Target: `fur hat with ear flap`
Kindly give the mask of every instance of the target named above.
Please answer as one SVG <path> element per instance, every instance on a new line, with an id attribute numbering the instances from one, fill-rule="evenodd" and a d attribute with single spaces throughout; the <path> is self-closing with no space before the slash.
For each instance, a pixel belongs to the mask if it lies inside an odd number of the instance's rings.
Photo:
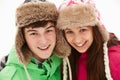
<path id="1" fill-rule="evenodd" d="M 58 41 L 57 41 L 58 43 L 56 47 L 59 47 L 57 51 L 60 51 L 58 52 L 62 54 L 58 54 L 62 57 L 66 56 L 70 55 L 71 49 L 67 42 L 66 41 L 63 35 L 63 32 L 62 31 L 67 28 L 70 28 L 82 26 L 94 26 L 96 25 L 99 29 L 101 33 L 105 43 L 106 42 L 107 42 L 109 38 L 108 32 L 106 30 L 103 25 L 98 18 L 97 12 L 96 11 L 96 7 L 95 9 L 94 5 L 91 4 L 86 2 L 87 3 L 80 2 L 80 0 L 78 1 L 79 0 L 72 1 L 74 0 L 69 0 L 69 1 L 61 5 L 63 6 L 60 6 L 59 11 L 59 16 L 57 22 L 57 28 L 59 29 L 58 32 L 59 36 L 58 34 Z M 64 56 L 63 55 L 64 53 Z"/>
<path id="2" fill-rule="evenodd" d="M 31 58 L 32 54 L 27 46 L 27 45 L 24 39 L 22 28 L 32 23 L 39 21 L 44 21 L 42 20 L 46 21 L 50 20 L 51 21 L 55 21 L 56 23 L 58 16 L 58 12 L 56 7 L 54 3 L 49 2 L 45 1 L 44 2 L 40 1 L 35 1 L 35 0 L 33 1 L 29 1 L 25 2 L 19 6 L 18 7 L 16 10 L 16 23 L 18 28 L 16 36 L 15 45 L 16 49 L 16 53 L 17 53 L 21 62 L 26 64 L 27 63 L 28 63 Z"/>
<path id="3" fill-rule="evenodd" d="M 101 24 L 99 12 L 97 10 L 95 6 L 96 5 L 92 5 L 94 4 L 89 1 L 91 0 L 80 0 L 82 1 L 74 0 L 76 1 L 72 0 L 67 1 L 69 0 L 66 1 L 66 2 L 62 4 L 59 8 L 59 16 L 57 22 L 58 33 L 57 33 L 58 35 L 57 36 L 58 38 L 56 47 L 56 51 L 61 54 L 58 55 L 62 57 L 68 56 L 71 54 L 71 48 L 69 44 L 67 42 L 63 33 L 63 30 L 67 28 L 79 27 L 80 26 L 84 27 L 89 26 L 98 27 L 99 30 L 103 38 L 104 42 L 103 48 L 104 52 L 103 51 L 104 55 L 104 59 L 105 69 L 106 77 L 108 80 L 112 80 L 112 78 L 110 72 L 109 64 L 108 53 L 107 42 L 109 39 L 109 35 L 108 31 L 107 31 L 102 23 Z M 84 2 L 85 1 L 87 2 Z M 64 56 L 63 55 L 64 53 Z"/>
<path id="4" fill-rule="evenodd" d="M 27 0 L 24 2 L 25 3 L 21 5 L 17 8 L 16 13 L 16 21 L 18 29 L 17 31 L 16 38 L 15 42 L 16 52 L 19 58 L 19 60 L 23 63 L 25 71 L 26 71 L 26 74 L 28 74 L 28 72 L 25 66 L 25 64 L 27 64 L 30 60 L 32 56 L 32 52 L 29 49 L 25 41 L 23 33 L 23 28 L 28 25 L 35 22 L 40 21 L 50 21 L 48 20 L 55 22 L 57 22 L 58 16 L 58 11 L 55 5 L 55 4 L 48 2 L 44 0 L 40 1 L 36 0 L 38 1 L 34 0 L 30 1 L 31 0 Z M 67 80 L 68 76 L 67 73 L 67 69 L 68 71 L 67 66 L 69 69 L 69 80 L 72 80 L 71 71 L 69 61 L 67 57 L 63 59 L 63 80 Z M 57 56 L 59 56 L 59 53 L 57 53 L 54 51 Z M 29 79 L 29 74 L 28 77 Z"/>

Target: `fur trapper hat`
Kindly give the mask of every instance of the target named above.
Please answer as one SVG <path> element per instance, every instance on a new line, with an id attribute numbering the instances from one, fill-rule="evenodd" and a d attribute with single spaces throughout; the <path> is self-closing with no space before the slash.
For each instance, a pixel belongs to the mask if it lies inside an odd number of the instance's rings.
<path id="1" fill-rule="evenodd" d="M 58 17 L 58 12 L 56 7 L 54 3 L 52 3 L 45 1 L 47 2 L 37 1 L 30 1 L 32 2 L 28 2 L 20 5 L 16 10 L 16 23 L 18 28 L 16 36 L 15 45 L 16 49 L 16 53 L 17 53 L 21 62 L 26 64 L 27 63 L 28 63 L 32 56 L 32 52 L 29 49 L 26 43 L 23 35 L 22 28 L 32 23 L 39 21 L 44 21 L 42 20 L 49 21 L 47 20 L 54 21 L 56 22 Z"/>
<path id="2" fill-rule="evenodd" d="M 72 1 L 71 4 L 67 5 L 62 8 L 59 9 L 59 15 L 57 23 L 57 27 L 59 30 L 58 29 L 58 34 L 57 38 L 58 37 L 56 49 L 57 52 L 60 53 L 62 53 L 58 55 L 62 57 L 66 56 L 70 55 L 71 51 L 71 47 L 69 45 L 66 41 L 63 34 L 63 30 L 67 28 L 70 28 L 82 26 L 82 27 L 85 26 L 94 26 L 96 25 L 99 29 L 99 30 L 101 33 L 104 40 L 104 42 L 108 41 L 109 37 L 108 33 L 104 27 L 103 24 L 102 25 L 99 19 L 98 20 L 97 14 L 93 5 L 92 4 L 84 3 L 76 3 L 71 0 Z M 64 53 L 64 56 L 63 55 Z"/>
<path id="3" fill-rule="evenodd" d="M 33 23 L 37 21 L 48 20 L 56 21 L 58 16 L 58 12 L 56 10 L 56 6 L 52 3 L 48 2 L 44 2 L 38 1 L 36 2 L 31 2 L 25 3 L 19 6 L 16 11 L 16 22 L 18 27 L 23 27 L 30 24 L 31 23 Z"/>

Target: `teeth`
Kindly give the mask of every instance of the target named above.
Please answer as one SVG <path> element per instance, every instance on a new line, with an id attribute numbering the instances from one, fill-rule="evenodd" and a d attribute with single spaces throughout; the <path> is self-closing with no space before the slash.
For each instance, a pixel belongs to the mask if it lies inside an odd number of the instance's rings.
<path id="1" fill-rule="evenodd" d="M 39 47 L 41 49 L 45 49 L 49 47 L 47 46 L 43 46 Z"/>
<path id="2" fill-rule="evenodd" d="M 83 46 L 85 43 L 86 42 L 81 42 L 83 43 L 77 43 L 76 45 L 79 47 Z"/>
<path id="3" fill-rule="evenodd" d="M 79 47 L 83 45 L 84 44 L 79 44 L 76 46 L 80 46 Z"/>

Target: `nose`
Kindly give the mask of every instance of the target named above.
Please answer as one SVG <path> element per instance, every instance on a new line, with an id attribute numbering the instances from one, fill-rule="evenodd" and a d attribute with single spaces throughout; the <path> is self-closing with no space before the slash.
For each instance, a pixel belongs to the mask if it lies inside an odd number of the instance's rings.
<path id="1" fill-rule="evenodd" d="M 38 42 L 39 40 L 39 43 L 45 44 L 47 41 L 47 37 L 46 39 L 45 35 L 39 35 L 38 38 L 39 36 Z"/>
<path id="2" fill-rule="evenodd" d="M 74 43 L 76 44 L 80 44 L 82 41 L 82 37 L 81 36 L 76 34 L 74 37 Z"/>

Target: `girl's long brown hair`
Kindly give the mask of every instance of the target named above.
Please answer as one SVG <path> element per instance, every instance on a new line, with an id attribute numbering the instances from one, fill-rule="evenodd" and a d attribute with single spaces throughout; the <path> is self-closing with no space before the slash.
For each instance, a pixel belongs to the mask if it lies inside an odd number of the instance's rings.
<path id="1" fill-rule="evenodd" d="M 100 32 L 99 31 L 97 26 L 94 26 L 93 29 L 93 39 L 94 39 L 92 44 L 90 48 L 89 47 L 88 52 L 87 67 L 87 79 L 90 80 L 107 80 L 105 74 L 104 60 L 103 45 L 104 41 Z"/>
<path id="2" fill-rule="evenodd" d="M 88 50 L 88 54 L 87 65 L 87 80 L 107 80 L 105 74 L 104 58 L 103 43 L 104 43 L 103 38 L 97 26 L 94 26 L 93 29 L 93 38 L 94 38 L 93 42 L 91 46 Z M 78 59 L 80 55 L 79 51 L 78 53 L 71 45 L 72 50 L 71 54 L 72 53 L 69 57 L 71 65 L 72 70 L 73 80 L 76 80 L 77 67 L 79 67 L 77 64 Z M 112 33 L 110 33 L 110 38 L 108 42 L 108 47 L 115 45 L 119 44 L 118 43 L 118 40 L 116 36 Z"/>

